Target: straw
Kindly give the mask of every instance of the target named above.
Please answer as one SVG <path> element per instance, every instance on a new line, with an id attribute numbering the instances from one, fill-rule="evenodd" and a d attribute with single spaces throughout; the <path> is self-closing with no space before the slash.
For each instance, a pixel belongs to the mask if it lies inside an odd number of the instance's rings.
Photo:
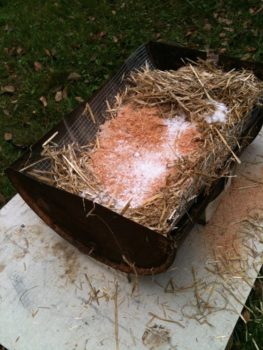
<path id="1" fill-rule="evenodd" d="M 132 208 L 130 199 L 122 209 L 117 208 L 112 194 L 107 192 L 94 173 L 90 158 L 90 154 L 100 148 L 99 132 L 96 136 L 93 143 L 84 148 L 75 143 L 60 147 L 49 143 L 45 144 L 43 155 L 49 158 L 51 164 L 49 173 L 43 174 L 34 173 L 34 177 L 44 181 L 43 177 L 50 177 L 55 186 L 76 194 L 103 205 L 134 221 L 155 231 L 166 235 L 189 208 L 192 200 L 202 191 L 207 195 L 214 181 L 220 178 L 229 176 L 233 158 L 240 165 L 240 161 L 234 150 L 242 146 L 242 142 L 247 143 L 247 134 L 243 138 L 242 134 L 245 126 L 250 117 L 249 113 L 258 102 L 262 88 L 262 82 L 250 71 L 242 70 L 225 72 L 210 61 L 200 61 L 196 63 L 186 64 L 177 70 L 163 71 L 156 69 L 150 70 L 148 66 L 132 72 L 126 82 L 126 87 L 122 93 L 116 95 L 115 102 L 111 107 L 108 102 L 106 119 L 109 120 L 116 117 L 121 106 L 131 104 L 135 110 L 144 107 L 157 107 L 161 118 L 171 119 L 182 114 L 188 122 L 194 123 L 200 135 L 200 140 L 196 140 L 199 149 L 189 155 L 176 160 L 171 166 L 176 169 L 176 173 L 166 178 L 166 186 L 145 201 L 140 207 Z M 208 123 L 207 118 L 215 112 L 216 103 L 224 104 L 228 110 L 226 122 Z M 94 124 L 96 120 L 88 103 L 82 113 L 89 113 Z M 31 169 L 38 163 L 34 163 L 21 170 Z"/>

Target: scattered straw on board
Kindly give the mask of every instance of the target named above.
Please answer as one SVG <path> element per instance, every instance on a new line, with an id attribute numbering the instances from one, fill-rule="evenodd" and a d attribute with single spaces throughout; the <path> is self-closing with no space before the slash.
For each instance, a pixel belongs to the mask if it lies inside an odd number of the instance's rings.
<path id="1" fill-rule="evenodd" d="M 171 228 L 189 206 L 189 202 L 202 190 L 208 192 L 211 185 L 218 178 L 228 176 L 230 164 L 235 161 L 241 163 L 235 152 L 246 138 L 241 134 L 249 117 L 249 113 L 258 102 L 262 88 L 262 82 L 257 79 L 253 73 L 244 70 L 224 72 L 209 61 L 201 61 L 197 63 L 187 63 L 178 70 L 172 71 L 150 70 L 147 66 L 131 73 L 127 80 L 127 85 L 124 91 L 116 96 L 116 103 L 107 110 L 106 123 L 117 117 L 120 110 L 125 106 L 131 106 L 136 111 L 145 108 L 158 108 L 160 120 L 173 121 L 179 116 L 196 128 L 200 136 L 195 141 L 198 147 L 192 149 L 191 153 L 177 157 L 166 166 L 170 169 L 162 187 L 141 204 L 135 207 L 131 205 L 133 199 L 129 198 L 121 209 L 116 204 L 116 198 L 104 188 L 101 180 L 94 171 L 91 154 L 99 150 L 103 150 L 99 131 L 93 143 L 86 146 L 81 146 L 75 143 L 59 147 L 50 143 L 43 143 L 43 157 L 50 159 L 50 170 L 40 174 L 37 170 L 37 166 L 24 168 L 24 171 L 30 168 L 30 175 L 70 192 L 77 194 L 99 203 L 151 229 L 163 234 L 167 234 Z M 85 110 L 92 118 L 94 124 L 95 118 L 88 104 Z"/>

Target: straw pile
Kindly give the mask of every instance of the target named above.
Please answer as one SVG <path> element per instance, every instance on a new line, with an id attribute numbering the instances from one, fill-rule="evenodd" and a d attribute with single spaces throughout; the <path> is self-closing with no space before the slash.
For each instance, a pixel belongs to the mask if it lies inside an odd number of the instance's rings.
<path id="1" fill-rule="evenodd" d="M 44 177 L 55 186 L 85 197 L 104 205 L 141 224 L 163 234 L 167 234 L 176 221 L 185 211 L 189 207 L 189 203 L 204 189 L 208 192 L 213 182 L 220 177 L 228 176 L 229 166 L 232 161 L 240 162 L 234 151 L 242 142 L 241 138 L 242 131 L 251 111 L 258 101 L 263 84 L 249 71 L 234 71 L 224 72 L 206 60 L 194 64 L 190 63 L 175 71 L 150 70 L 147 66 L 138 71 L 134 71 L 128 78 L 127 87 L 124 92 L 117 96 L 115 104 L 108 110 L 106 120 L 116 119 L 122 108 L 129 105 L 136 111 L 146 108 L 158 109 L 159 115 L 164 121 L 173 120 L 179 116 L 195 127 L 199 136 L 196 141 L 198 146 L 189 153 L 175 158 L 170 167 L 176 171 L 170 171 L 165 180 L 165 185 L 159 188 L 157 192 L 137 207 L 131 206 L 130 200 L 121 208 L 117 207 L 115 198 L 103 188 L 103 184 L 95 173 L 91 159 L 93 153 L 100 149 L 99 134 L 94 144 L 83 147 L 76 144 L 72 144 L 59 148 L 49 143 L 44 146 L 43 155 L 51 160 L 51 170 L 43 174 L 36 170 L 30 171 L 31 175 Z"/>

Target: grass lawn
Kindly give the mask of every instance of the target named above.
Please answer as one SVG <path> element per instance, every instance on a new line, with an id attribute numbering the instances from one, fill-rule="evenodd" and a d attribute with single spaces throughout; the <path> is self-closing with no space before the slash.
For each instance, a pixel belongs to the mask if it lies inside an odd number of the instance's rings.
<path id="1" fill-rule="evenodd" d="M 214 49 L 219 52 L 245 59 L 263 61 L 263 38 L 262 34 L 263 16 L 263 1 L 241 0 L 226 1 L 214 0 L 169 0 L 134 1 L 114 0 L 109 1 L 81 0 L 11 0 L 0 0 L 0 178 L 0 205 L 13 196 L 15 192 L 4 174 L 4 169 L 12 162 L 27 148 L 62 118 L 65 113 L 71 111 L 83 99 L 87 99 L 118 67 L 137 46 L 149 40 L 157 40 L 172 41 L 201 49 Z M 233 349 L 256 349 L 253 339 L 258 344 L 259 348 L 263 348 L 263 339 L 262 294 L 261 296 L 261 314 L 256 313 L 256 322 L 248 321 L 252 326 L 246 332 L 242 324 L 237 327 Z"/>

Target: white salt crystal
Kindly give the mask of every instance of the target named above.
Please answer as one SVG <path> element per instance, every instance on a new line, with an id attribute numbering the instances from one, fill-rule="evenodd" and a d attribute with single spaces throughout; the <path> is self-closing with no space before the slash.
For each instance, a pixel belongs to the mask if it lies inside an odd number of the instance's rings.
<path id="1" fill-rule="evenodd" d="M 212 115 L 205 118 L 206 120 L 209 124 L 218 122 L 221 123 L 226 123 L 228 110 L 225 104 L 224 103 L 216 102 L 215 100 L 214 104 L 216 108 L 216 109 Z"/>

